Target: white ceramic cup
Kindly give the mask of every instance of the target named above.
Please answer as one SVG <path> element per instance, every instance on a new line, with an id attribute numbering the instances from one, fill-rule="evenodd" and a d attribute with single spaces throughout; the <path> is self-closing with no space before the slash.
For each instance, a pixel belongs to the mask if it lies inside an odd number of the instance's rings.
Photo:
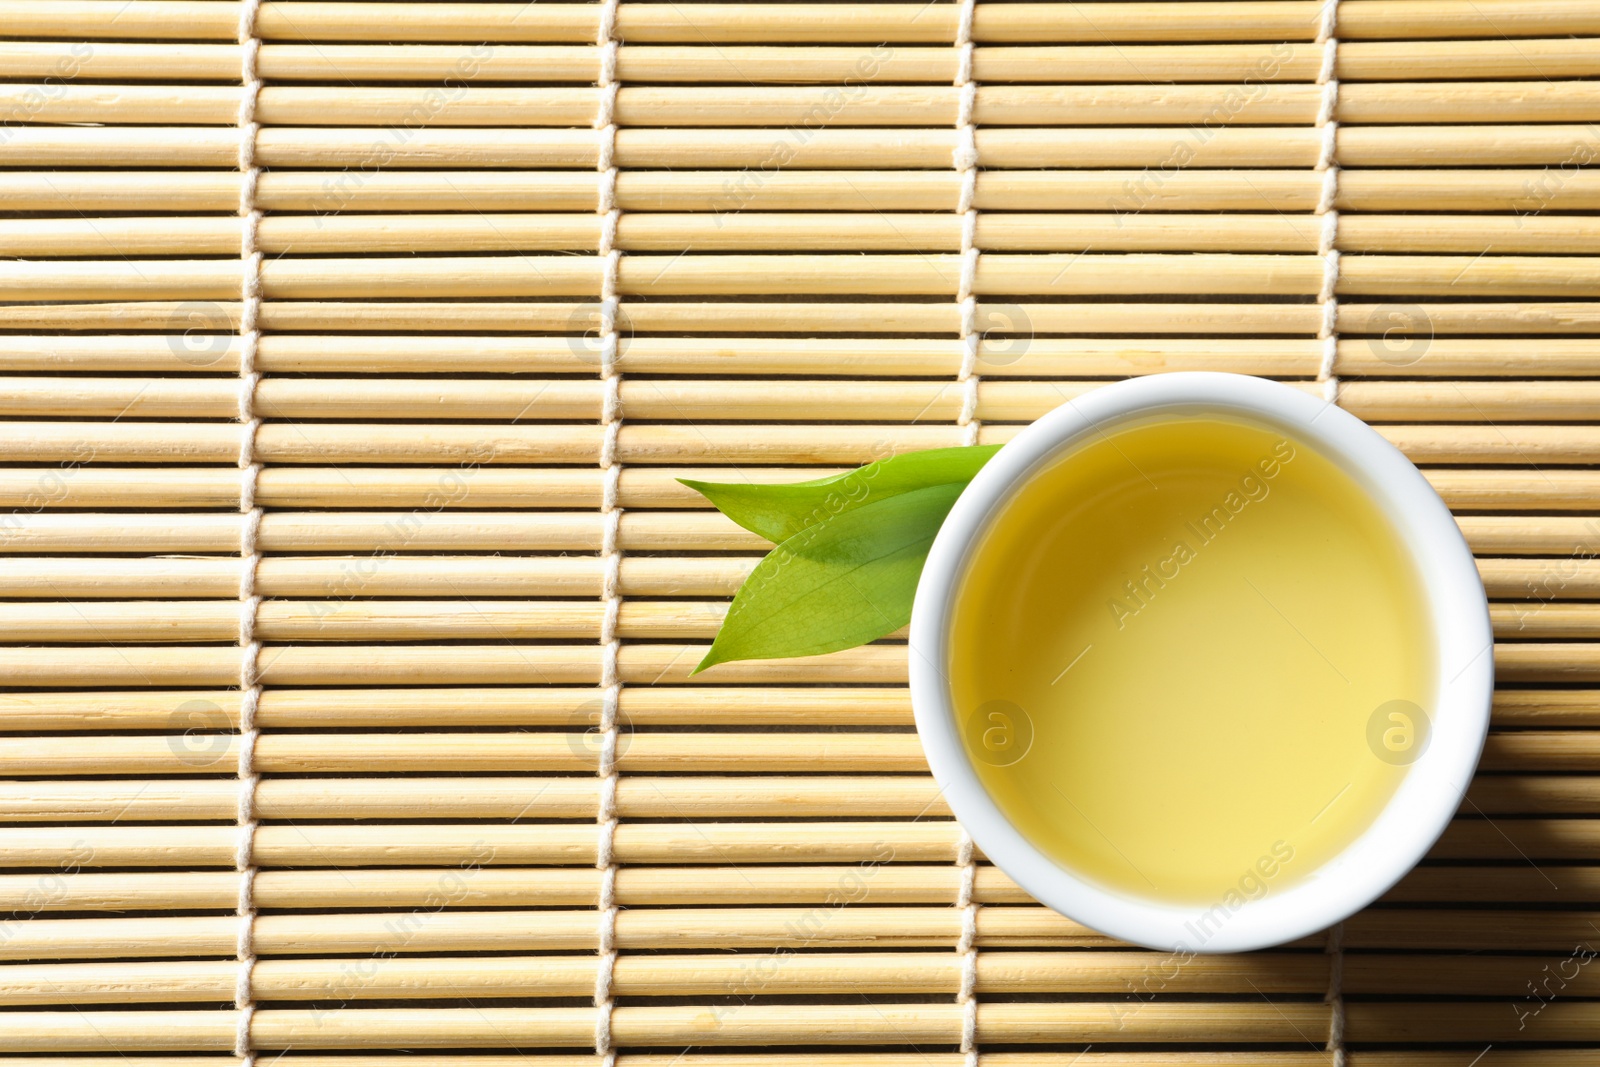
<path id="1" fill-rule="evenodd" d="M 1449 511 L 1420 472 L 1396 448 L 1354 416 L 1301 390 L 1251 376 L 1184 372 L 1153 375 L 1106 385 L 1053 410 L 1021 432 L 992 458 L 960 496 L 933 543 L 916 593 L 909 638 L 909 678 L 917 729 L 934 775 L 955 815 L 987 856 L 1035 898 L 1072 919 L 1119 939 L 1176 952 L 1242 951 L 1287 942 L 1334 925 L 1382 895 L 1420 860 L 1447 826 L 1474 771 L 1487 730 L 1493 683 L 1493 644 L 1486 599 L 1473 557 Z M 1183 411 L 1239 414 L 1272 424 L 1338 463 L 1372 494 L 1408 549 L 1418 569 L 1434 633 L 1438 691 L 1427 747 L 1410 767 L 1390 801 L 1367 830 L 1335 857 L 1297 882 L 1234 907 L 1167 905 L 1126 895 L 1084 880 L 1051 859 L 1009 822 L 979 781 L 962 742 L 946 676 L 951 605 L 966 563 L 992 515 L 1034 473 L 1088 436 L 1132 417 Z"/>

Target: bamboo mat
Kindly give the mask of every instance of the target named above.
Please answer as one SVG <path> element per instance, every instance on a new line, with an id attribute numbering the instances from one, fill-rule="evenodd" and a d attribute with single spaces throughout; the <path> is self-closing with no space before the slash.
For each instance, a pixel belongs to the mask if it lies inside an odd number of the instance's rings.
<path id="1" fill-rule="evenodd" d="M 1600 1046 L 1600 733 L 1600 175 L 1600 1 L 1382 0 L 1147 3 L 466 3 L 0 0 L 0 775 L 0 1062 L 61 1064 L 532 1065 L 1267 1067 L 1591 1064 Z M 1460 517 L 1492 596 L 1500 688 L 1483 772 L 1432 858 L 1381 902 L 1325 936 L 1251 956 L 1182 958 L 1128 948 L 1039 907 L 965 844 L 929 779 L 911 723 L 900 644 L 687 676 L 763 543 L 705 508 L 674 476 L 792 480 L 919 447 L 994 441 L 1100 381 L 1178 368 L 1241 371 L 1297 383 L 1370 421 L 1419 463 Z"/>

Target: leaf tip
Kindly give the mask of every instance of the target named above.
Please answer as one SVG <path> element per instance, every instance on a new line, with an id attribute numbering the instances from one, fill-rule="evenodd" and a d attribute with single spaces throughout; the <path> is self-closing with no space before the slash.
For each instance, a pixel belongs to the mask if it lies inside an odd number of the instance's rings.
<path id="1" fill-rule="evenodd" d="M 714 642 L 699 663 L 688 673 L 690 678 L 723 661 L 719 656 Z"/>

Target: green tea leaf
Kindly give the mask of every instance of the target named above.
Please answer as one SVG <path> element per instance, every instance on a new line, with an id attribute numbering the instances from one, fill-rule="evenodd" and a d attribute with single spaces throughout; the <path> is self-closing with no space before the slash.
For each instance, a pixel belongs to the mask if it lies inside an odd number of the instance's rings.
<path id="1" fill-rule="evenodd" d="M 1000 446 L 976 446 L 917 451 L 895 456 L 838 475 L 807 482 L 780 484 L 714 483 L 685 479 L 678 480 L 706 496 L 717 508 L 741 526 L 778 544 L 807 528 L 887 498 L 934 486 L 955 483 L 965 486 Z"/>
<path id="2" fill-rule="evenodd" d="M 932 540 L 966 483 L 946 482 L 865 502 L 806 527 L 774 548 L 756 567 L 737 594 L 711 648 L 694 672 L 724 661 L 816 655 L 861 645 L 897 630 L 909 621 L 915 590 Z"/>

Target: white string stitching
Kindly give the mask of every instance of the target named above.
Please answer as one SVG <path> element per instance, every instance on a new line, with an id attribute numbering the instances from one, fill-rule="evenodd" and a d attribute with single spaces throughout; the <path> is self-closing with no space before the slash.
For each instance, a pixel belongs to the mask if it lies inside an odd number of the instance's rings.
<path id="1" fill-rule="evenodd" d="M 1345 925 L 1341 922 L 1329 930 L 1324 949 L 1329 958 L 1329 985 L 1324 999 L 1330 1008 L 1329 1034 L 1326 1049 L 1332 1056 L 1332 1067 L 1345 1067 L 1346 1060 L 1345 1039 L 1345 1009 L 1342 993 L 1342 978 L 1344 963 L 1343 937 Z"/>
<path id="2" fill-rule="evenodd" d="M 960 1048 L 965 1060 L 965 1067 L 977 1067 L 979 1060 L 976 1044 L 977 1016 L 976 984 L 977 980 L 977 905 L 973 899 L 976 870 L 973 840 L 964 828 L 960 828 L 956 857 L 960 877 L 956 906 L 961 912 L 961 930 L 957 945 L 960 968 L 960 981 L 957 1002 L 963 1009 Z"/>
<path id="3" fill-rule="evenodd" d="M 1316 170 L 1323 176 L 1316 212 L 1321 219 L 1318 250 L 1323 262 L 1323 276 L 1318 298 L 1323 311 L 1318 336 L 1323 346 L 1317 380 L 1323 383 L 1323 397 L 1330 403 L 1338 402 L 1339 380 L 1334 374 L 1338 353 L 1338 303 L 1336 291 L 1340 273 L 1340 252 L 1337 248 L 1339 213 L 1335 205 L 1339 186 L 1339 168 L 1336 160 L 1338 91 L 1337 68 L 1338 40 L 1336 35 L 1338 0 L 1327 0 L 1322 9 L 1316 41 L 1322 47 L 1322 59 L 1316 83 L 1322 87 L 1316 124 L 1321 134 Z"/>
<path id="4" fill-rule="evenodd" d="M 256 109 L 262 84 L 257 66 L 260 43 L 256 28 L 261 0 L 243 0 L 238 27 L 242 88 L 238 113 L 240 187 L 238 213 L 241 220 L 241 298 L 238 417 L 241 424 L 239 457 L 241 513 L 239 611 L 240 678 L 236 868 L 238 873 L 235 1007 L 238 1013 L 233 1053 L 249 1067 L 255 1063 L 250 1041 L 254 1010 L 252 982 L 255 960 L 253 930 L 255 914 L 253 846 L 256 828 L 255 793 L 259 777 L 252 764 L 257 737 L 256 717 L 261 691 L 258 673 L 260 645 L 254 634 L 260 598 L 256 593 L 256 576 L 260 560 L 259 536 L 263 510 L 255 503 L 261 464 L 255 460 L 255 438 L 261 422 L 255 411 L 255 394 L 261 377 L 256 368 L 262 288 L 261 277 L 262 255 L 257 244 L 262 213 L 256 205 L 259 170 L 255 156 L 257 133 Z"/>
<path id="5" fill-rule="evenodd" d="M 961 256 L 957 296 L 961 357 L 957 380 L 962 387 L 962 401 L 957 423 L 963 430 L 963 445 L 976 444 L 981 426 L 977 417 L 979 382 L 976 367 L 981 335 L 977 329 L 975 288 L 979 251 L 976 245 L 977 210 L 975 204 L 978 155 L 974 117 L 977 85 L 973 78 L 974 45 L 972 35 L 976 0 L 960 0 L 956 34 L 957 72 L 953 83 L 958 90 L 957 137 L 951 160 L 959 178 L 957 211 L 961 218 Z M 977 907 L 972 898 L 976 873 L 973 842 L 964 827 L 960 827 L 955 860 L 960 876 L 956 905 L 961 913 L 961 930 L 956 947 L 960 969 L 957 1003 L 962 1009 L 960 1048 L 966 1067 L 978 1066 L 976 981 L 977 977 L 976 923 Z"/>
<path id="6" fill-rule="evenodd" d="M 1323 258 L 1324 270 L 1319 300 L 1323 313 L 1319 336 L 1324 343 L 1318 380 L 1324 382 L 1324 398 L 1331 403 L 1337 403 L 1338 379 L 1332 374 L 1336 364 L 1338 339 L 1336 290 L 1340 267 L 1340 252 L 1336 247 L 1339 217 L 1335 202 L 1338 192 L 1339 167 L 1336 160 L 1338 83 L 1337 76 L 1338 37 L 1337 32 L 1338 0 L 1324 0 L 1316 41 L 1322 48 L 1322 58 L 1317 80 L 1322 90 L 1316 123 L 1321 132 L 1317 170 L 1323 177 L 1316 213 L 1323 218 L 1319 238 L 1319 255 Z M 1333 1058 L 1333 1067 L 1345 1067 L 1345 1012 L 1342 994 L 1343 950 L 1343 922 L 1330 929 L 1325 949 L 1329 956 L 1329 984 L 1325 999 L 1331 1009 L 1327 1047 Z"/>
<path id="7" fill-rule="evenodd" d="M 961 218 L 961 247 L 960 270 L 956 300 L 959 313 L 959 334 L 962 350 L 957 382 L 962 387 L 962 398 L 957 423 L 963 430 L 963 444 L 972 445 L 977 442 L 981 425 L 977 418 L 979 383 L 976 367 L 981 335 L 976 328 L 976 301 L 974 293 L 979 253 L 976 243 L 977 212 L 975 202 L 978 156 L 973 119 L 977 86 L 973 78 L 973 53 L 972 30 L 976 0 L 961 0 L 955 42 L 958 64 L 954 85 L 959 91 L 956 123 L 957 139 L 952 155 L 952 164 L 960 179 L 957 210 Z"/>
<path id="8" fill-rule="evenodd" d="M 614 841 L 618 820 L 616 815 L 618 720 L 621 687 L 619 671 L 620 561 L 619 537 L 621 512 L 618 506 L 621 466 L 616 457 L 622 419 L 619 374 L 617 370 L 620 252 L 615 246 L 620 215 L 616 202 L 617 168 L 615 163 L 618 41 L 616 31 L 619 0 L 603 0 L 596 42 L 599 48 L 599 108 L 594 127 L 599 131 L 597 160 L 598 182 L 597 212 L 602 220 L 597 253 L 601 261 L 600 338 L 600 373 L 604 388 L 601 417 L 602 433 L 599 463 L 602 474 L 602 598 L 604 605 L 600 635 L 602 700 L 600 722 L 601 746 L 597 768 L 598 783 L 596 868 L 600 871 L 597 964 L 594 1003 L 596 1011 L 594 1045 L 604 1067 L 613 1067 L 616 1058 L 611 1035 L 616 918 Z"/>

